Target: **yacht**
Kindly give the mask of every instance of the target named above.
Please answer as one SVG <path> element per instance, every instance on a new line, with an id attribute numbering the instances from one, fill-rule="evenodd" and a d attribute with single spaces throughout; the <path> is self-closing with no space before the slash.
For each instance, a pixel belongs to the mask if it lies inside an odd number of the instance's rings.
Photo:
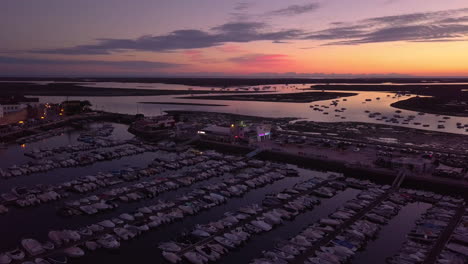
<path id="1" fill-rule="evenodd" d="M 70 247 L 63 250 L 63 251 L 67 256 L 75 258 L 81 257 L 85 255 L 85 253 L 81 248 L 74 246 L 75 247 Z"/>
<path id="2" fill-rule="evenodd" d="M 64 264 L 68 263 L 68 257 L 66 255 L 60 254 L 55 254 L 50 256 L 46 259 L 52 264 Z"/>
<path id="3" fill-rule="evenodd" d="M 7 254 L 12 260 L 19 261 L 24 259 L 25 257 L 25 252 L 17 248 L 11 251 L 7 252 Z"/>
<path id="4" fill-rule="evenodd" d="M 210 247 L 207 245 L 203 246 L 199 246 L 195 248 L 196 252 L 202 255 L 211 261 L 214 262 L 220 259 L 221 255 L 220 253 L 214 250 Z"/>
<path id="5" fill-rule="evenodd" d="M 100 247 L 99 244 L 95 243 L 97 242 L 91 241 L 86 241 L 84 244 L 87 249 L 91 251 L 93 251 L 99 248 Z"/>
<path id="6" fill-rule="evenodd" d="M 4 253 L 0 254 L 0 264 L 8 264 L 12 262 L 12 259 L 6 254 L 2 254 Z"/>
<path id="7" fill-rule="evenodd" d="M 197 252 L 191 251 L 187 252 L 182 255 L 190 262 L 194 264 L 203 264 L 208 262 L 210 260 L 204 256 Z"/>
<path id="8" fill-rule="evenodd" d="M 178 251 L 182 250 L 182 247 L 177 244 L 178 243 L 172 242 L 164 242 L 160 244 L 159 243 L 158 248 L 164 251 L 174 252 L 178 252 Z"/>
<path id="9" fill-rule="evenodd" d="M 109 234 L 106 234 L 99 238 L 97 241 L 100 245 L 107 249 L 116 249 L 120 247 L 120 243 L 115 239 L 115 237 Z"/>
<path id="10" fill-rule="evenodd" d="M 162 255 L 164 258 L 166 260 L 171 263 L 175 264 L 181 262 L 182 260 L 178 255 L 172 252 L 168 252 L 164 251 L 163 250 Z"/>
<path id="11" fill-rule="evenodd" d="M 28 238 L 29 239 L 24 239 L 20 242 L 23 247 L 30 255 L 35 256 L 45 252 L 44 248 L 42 247 L 41 243 L 34 239 Z"/>

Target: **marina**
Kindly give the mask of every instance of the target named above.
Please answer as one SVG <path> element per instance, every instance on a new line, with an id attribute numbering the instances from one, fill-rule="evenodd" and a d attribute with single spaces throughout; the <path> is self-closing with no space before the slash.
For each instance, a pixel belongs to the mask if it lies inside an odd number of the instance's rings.
<path id="1" fill-rule="evenodd" d="M 117 257 L 112 252 L 119 251 L 119 257 L 125 262 L 125 249 L 143 245 L 155 249 L 159 246 L 165 250 L 151 250 L 146 253 L 152 259 L 177 263 L 182 260 L 194 263 L 206 263 L 222 259 L 225 263 L 252 262 L 263 254 L 260 249 L 251 249 L 250 243 L 263 243 L 263 250 L 274 248 L 276 253 L 263 253 L 264 257 L 278 261 L 282 259 L 298 263 L 317 258 L 317 250 L 322 249 L 330 253 L 341 234 L 351 227 L 362 228 L 365 223 L 386 223 L 385 217 L 392 217 L 410 201 L 424 195 L 440 199 L 445 196 L 403 189 L 399 192 L 388 186 L 376 185 L 368 181 L 345 179 L 337 173 L 324 173 L 301 169 L 291 165 L 273 163 L 210 151 L 178 150 L 169 144 L 142 145 L 130 137 L 124 141 L 113 141 L 112 149 L 130 143 L 145 147 L 145 154 L 130 154 L 148 156 L 146 163 L 141 163 L 139 168 L 123 166 L 121 170 L 96 171 L 93 176 L 84 174 L 67 182 L 63 179 L 49 185 L 47 192 L 33 193 L 29 190 L 38 190 L 40 186 L 31 185 L 2 193 L 2 199 L 16 196 L 16 200 L 4 201 L 7 212 L 0 216 L 0 221 L 9 221 L 41 212 L 61 221 L 60 225 L 50 221 L 44 222 L 42 231 L 31 237 L 29 229 L 8 231 L 4 234 L 11 238 L 2 242 L 3 253 L 0 258 L 4 263 L 21 263 L 29 261 L 36 263 L 57 263 L 66 259 L 69 263 L 87 263 Z M 75 144 L 64 153 L 78 153 L 92 150 L 96 143 L 80 143 L 85 133 L 69 132 L 75 134 Z M 52 150 L 46 151 L 25 151 L 26 157 L 33 159 L 49 159 L 62 153 L 58 143 Z M 289 236 L 302 230 L 310 230 L 312 237 L 301 236 L 293 238 L 294 244 L 270 238 Z M 174 230 L 184 224 L 184 235 L 174 232 L 161 236 L 162 229 Z M 441 240 L 433 247 L 441 251 L 448 237 L 444 235 L 445 240 Z M 26 198 L 34 200 L 32 194 L 41 201 L 22 206 Z M 393 213 L 388 215 L 384 206 L 393 205 Z M 39 177 L 38 173 L 32 172 L 24 179 Z M 4 183 L 24 177 L 6 178 Z M 398 193 L 406 193 L 409 197 L 402 199 Z M 56 140 L 63 136 L 56 136 L 45 140 Z M 40 156 L 30 155 L 33 153 L 49 153 Z M 313 239 L 313 234 L 321 236 L 319 240 Z M 331 227 L 335 228 L 334 232 L 327 231 Z M 240 247 L 240 251 L 230 251 Z M 450 224 L 455 228 L 456 221 Z M 14 236 L 20 241 L 15 243 Z"/>
<path id="2" fill-rule="evenodd" d="M 11 140 L 1 150 L 6 158 L 1 162 L 0 211 L 0 224 L 17 223 L 25 228 L 4 230 L 4 240 L 0 241 L 0 263 L 100 263 L 105 262 L 130 263 L 136 254 L 157 263 L 316 263 L 370 263 L 435 263 L 444 258 L 465 259 L 463 244 L 459 244 L 465 232 L 456 228 L 464 218 L 465 204 L 463 196 L 414 188 L 410 181 L 442 181 L 446 187 L 456 183 L 461 187 L 466 178 L 445 169 L 465 163 L 467 153 L 459 148 L 441 148 L 447 141 L 442 133 L 428 145 L 405 145 L 403 137 L 392 138 L 386 135 L 405 128 L 391 128 L 387 125 L 374 127 L 381 135 L 361 135 L 371 123 L 353 125 L 312 122 L 290 118 L 271 118 L 203 112 L 171 112 L 165 117 L 143 117 L 96 112 L 91 120 L 84 116 L 47 131 L 36 128 L 28 128 L 33 134 Z M 309 113 L 335 112 L 340 120 L 348 112 L 353 112 L 353 105 L 344 105 L 362 94 L 324 103 L 303 105 Z M 365 118 L 388 120 L 387 124 L 398 125 L 428 116 L 395 111 L 386 119 L 383 111 L 361 110 Z M 424 171 L 434 171 L 431 175 L 422 173 L 419 167 L 389 168 L 384 161 L 390 157 L 416 160 L 426 164 Z M 235 141 L 237 135 L 246 136 L 249 132 L 234 135 L 236 126 L 256 131 L 248 144 Z M 402 133 L 420 133 L 418 140 L 425 142 L 426 132 L 408 130 Z M 362 100 L 368 104 L 386 101 L 387 96 L 380 95 L 378 100 Z M 180 133 L 180 127 L 195 132 L 190 137 Z M 215 127 L 216 136 L 206 135 L 207 128 Z M 435 234 L 421 242 L 420 236 L 428 232 Z M 444 124 L 456 119 L 440 117 Z M 26 224 L 38 215 L 35 225 Z M 384 245 L 391 237 L 392 247 Z M 436 169 L 435 160 L 444 164 Z M 149 140 L 156 133 L 163 136 Z M 424 250 L 413 255 L 415 249 Z M 110 122 L 114 118 L 123 122 Z"/>
<path id="3" fill-rule="evenodd" d="M 459 0 L 353 1 L 289 0 L 238 1 L 218 0 L 192 1 L 133 0 L 30 1 L 5 1 L 0 10 L 0 27 L 3 38 L 0 44 L 0 264 L 439 264 L 468 264 L 468 51 L 468 1 Z"/>

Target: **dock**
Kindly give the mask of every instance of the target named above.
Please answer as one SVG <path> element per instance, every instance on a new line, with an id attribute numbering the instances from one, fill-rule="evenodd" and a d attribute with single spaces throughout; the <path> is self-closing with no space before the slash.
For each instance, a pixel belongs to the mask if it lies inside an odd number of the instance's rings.
<path id="1" fill-rule="evenodd" d="M 325 246 L 344 230 L 349 227 L 369 212 L 386 199 L 394 192 L 394 189 L 389 189 L 388 191 L 381 195 L 378 199 L 374 201 L 355 215 L 347 220 L 333 231 L 323 238 L 315 243 L 313 247 L 310 248 L 306 251 L 299 255 L 292 261 L 290 263 L 294 264 L 298 264 L 303 263 L 310 257 L 314 254 L 316 250 L 320 249 L 320 247 Z"/>
<path id="2" fill-rule="evenodd" d="M 176 254 L 180 255 L 184 255 L 183 254 L 192 250 L 197 247 L 208 243 L 213 241 L 214 237 L 221 235 L 249 223 L 257 218 L 261 213 L 282 207 L 284 204 L 283 202 L 282 204 L 263 208 L 260 212 L 241 221 L 227 229 L 223 229 L 208 237 L 198 242 L 183 249 Z M 316 190 L 322 187 L 327 186 L 325 185 L 333 180 L 325 180 L 312 188 L 298 194 L 292 195 L 288 201 L 293 200 L 300 196 L 312 194 Z"/>
<path id="3" fill-rule="evenodd" d="M 437 260 L 437 258 L 440 254 L 444 248 L 446 244 L 450 239 L 454 231 L 461 219 L 464 214 L 466 206 L 465 205 L 461 205 L 457 210 L 456 214 L 455 215 L 451 220 L 440 236 L 438 238 L 427 257 L 423 263 L 424 264 L 435 264 Z"/>

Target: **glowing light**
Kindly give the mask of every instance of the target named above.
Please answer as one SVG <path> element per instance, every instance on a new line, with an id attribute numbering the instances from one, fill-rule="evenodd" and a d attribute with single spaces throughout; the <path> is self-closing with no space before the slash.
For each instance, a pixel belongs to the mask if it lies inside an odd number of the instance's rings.
<path id="1" fill-rule="evenodd" d="M 236 125 L 232 124 L 231 123 L 231 127 L 234 127 Z"/>
<path id="2" fill-rule="evenodd" d="M 41 119 L 45 119 L 45 117 L 43 116 L 41 116 Z"/>
<path id="3" fill-rule="evenodd" d="M 25 148 L 26 146 L 26 144 L 21 144 L 21 148 Z"/>
<path id="4" fill-rule="evenodd" d="M 21 124 L 24 124 L 24 121 L 20 121 L 17 123 Z"/>
<path id="5" fill-rule="evenodd" d="M 204 131 L 199 131 L 196 133 L 201 134 L 206 134 L 206 132 Z"/>

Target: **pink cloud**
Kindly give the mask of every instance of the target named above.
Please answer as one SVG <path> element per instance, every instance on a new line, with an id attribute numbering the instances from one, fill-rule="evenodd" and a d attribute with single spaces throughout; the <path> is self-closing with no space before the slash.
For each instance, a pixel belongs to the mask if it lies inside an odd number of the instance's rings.
<path id="1" fill-rule="evenodd" d="M 219 51 L 227 53 L 238 53 L 246 51 L 242 49 L 238 46 L 236 45 L 225 45 L 215 48 Z"/>
<path id="2" fill-rule="evenodd" d="M 289 68 L 293 66 L 295 62 L 293 58 L 288 55 L 282 54 L 249 54 L 241 56 L 237 57 L 231 58 L 228 60 L 233 63 L 237 64 L 243 69 L 249 71 L 256 71 L 261 70 L 263 71 L 267 69 L 269 71 L 283 70 Z"/>
<path id="3" fill-rule="evenodd" d="M 243 56 L 231 58 L 229 61 L 244 65 L 246 64 L 250 65 L 269 64 L 280 64 L 289 63 L 293 62 L 292 58 L 288 55 L 282 54 L 249 54 Z"/>
<path id="4" fill-rule="evenodd" d="M 203 53 L 202 51 L 196 50 L 187 50 L 182 52 L 188 57 L 190 61 L 201 63 L 217 63 L 220 61 L 213 59 L 207 58 Z"/>

